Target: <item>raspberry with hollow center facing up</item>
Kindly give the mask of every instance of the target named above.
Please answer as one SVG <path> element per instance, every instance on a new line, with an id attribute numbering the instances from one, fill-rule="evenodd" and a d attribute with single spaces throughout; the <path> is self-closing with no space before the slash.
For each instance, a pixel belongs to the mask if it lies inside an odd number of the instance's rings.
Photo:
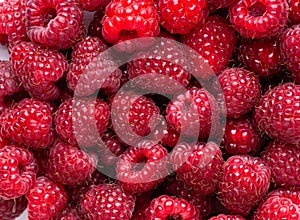
<path id="1" fill-rule="evenodd" d="M 265 133 L 272 138 L 281 140 L 292 144 L 296 144 L 300 143 L 300 86 L 293 83 L 286 83 L 277 86 L 266 93 L 262 96 L 258 104 L 255 108 L 254 114 L 254 118 L 258 127 L 261 131 Z"/>
<path id="2" fill-rule="evenodd" d="M 5 138 L 10 139 L 14 142 L 25 147 L 31 147 L 37 149 L 41 149 L 45 148 L 49 146 L 53 143 L 55 135 L 52 119 L 52 115 L 50 106 L 48 102 L 43 102 L 33 98 L 31 99 L 25 98 L 18 103 L 15 103 L 13 107 L 1 115 L 1 133 Z"/>
<path id="3" fill-rule="evenodd" d="M 80 202 L 80 206 L 84 215 L 87 219 L 110 220 L 116 220 L 120 219 L 125 220 L 129 220 L 131 217 L 134 209 L 136 198 L 132 195 L 122 189 L 119 185 L 115 184 L 101 184 L 91 188 L 84 196 Z"/>
<path id="4" fill-rule="evenodd" d="M 35 181 L 38 168 L 37 163 L 32 153 L 28 150 L 13 145 L 9 145 L 0 149 L 0 197 L 5 200 L 14 199 L 26 194 L 30 189 L 33 185 Z"/>
<path id="5" fill-rule="evenodd" d="M 191 29 L 195 27 L 205 19 L 208 15 L 208 11 L 206 7 L 208 2 L 205 0 L 181 0 L 177 1 L 173 0 L 158 0 L 158 12 L 160 16 L 160 22 L 162 26 L 172 34 L 187 34 Z"/>
<path id="6" fill-rule="evenodd" d="M 106 7 L 105 11 L 105 15 L 102 20 L 103 30 L 102 28 L 102 33 L 105 40 L 110 43 L 115 44 L 136 38 L 149 37 L 156 37 L 159 33 L 160 30 L 159 25 L 159 16 L 156 11 L 153 0 L 112 0 Z M 143 40 L 136 43 L 129 42 L 125 42 L 125 44 L 116 48 L 124 52 L 130 53 L 138 49 L 145 49 L 152 45 L 152 40 Z"/>
<path id="7" fill-rule="evenodd" d="M 280 188 L 270 192 L 261 202 L 258 207 L 255 211 L 253 216 L 253 220 L 268 219 L 288 219 L 295 220 L 300 218 L 300 191 L 299 189 L 287 188 Z"/>
<path id="8" fill-rule="evenodd" d="M 82 9 L 79 7 L 77 2 L 72 0 L 54 0 L 52 1 L 48 0 L 44 1 L 40 0 L 28 0 L 26 10 L 26 22 L 27 34 L 31 41 L 37 43 L 48 46 L 48 47 L 58 49 L 65 49 L 69 48 L 75 44 L 80 36 L 82 31 L 83 13 Z"/>
<path id="9" fill-rule="evenodd" d="M 199 212 L 196 207 L 184 199 L 180 198 L 173 197 L 165 195 L 162 195 L 162 196 L 155 198 L 151 201 L 150 206 L 146 209 L 145 214 L 147 220 L 166 219 L 172 219 L 193 220 L 201 220 L 202 218 L 199 213 Z"/>
<path id="10" fill-rule="evenodd" d="M 286 0 L 240 0 L 235 3 L 229 8 L 229 18 L 235 29 L 240 33 L 243 38 L 251 38 L 249 39 L 258 38 L 271 37 L 279 34 L 284 28 L 287 22 L 288 16 L 288 10 L 289 6 Z"/>
<path id="11" fill-rule="evenodd" d="M 168 153 L 166 148 L 159 144 L 154 144 L 151 142 L 145 141 L 136 146 L 130 147 L 121 155 L 116 167 L 116 174 L 117 178 L 120 182 L 120 185 L 126 190 L 132 193 L 140 193 L 148 191 L 153 189 L 167 176 L 169 172 L 169 168 L 167 158 Z"/>
<path id="12" fill-rule="evenodd" d="M 178 144 L 173 150 L 170 158 L 173 168 L 177 174 L 178 178 L 184 182 L 186 186 L 190 188 L 194 191 L 201 194 L 205 195 L 213 193 L 217 189 L 217 185 L 222 165 L 223 164 L 222 153 L 218 145 L 213 142 L 208 142 L 207 144 L 203 143 L 197 143 L 195 146 L 185 143 Z"/>
<path id="13" fill-rule="evenodd" d="M 247 155 L 238 155 L 230 157 L 223 165 L 221 177 L 218 184 L 218 196 L 221 202 L 227 210 L 228 210 L 232 213 L 243 215 L 247 215 L 252 208 L 259 202 L 269 189 L 271 172 L 268 166 L 263 163 L 260 158 L 254 157 Z"/>

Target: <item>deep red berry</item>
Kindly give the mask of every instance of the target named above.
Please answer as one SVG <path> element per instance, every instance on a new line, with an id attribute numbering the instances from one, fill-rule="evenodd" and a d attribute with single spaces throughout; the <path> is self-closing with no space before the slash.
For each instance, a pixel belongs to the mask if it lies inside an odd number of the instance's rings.
<path id="1" fill-rule="evenodd" d="M 183 37 L 183 43 L 195 50 L 202 58 L 206 60 L 207 64 L 210 66 L 214 73 L 219 74 L 221 70 L 225 68 L 228 64 L 236 45 L 237 40 L 234 31 L 227 21 L 223 18 L 217 15 L 209 16 L 205 21 L 205 23 L 196 27 Z M 208 73 L 202 70 L 198 76 L 205 79 L 210 77 L 215 74 L 206 74 Z M 204 64 L 195 62 L 195 67 L 200 66 Z"/>
<path id="2" fill-rule="evenodd" d="M 10 220 L 15 219 L 21 215 L 23 213 L 27 206 L 27 200 L 24 195 L 21 197 L 9 200 L 0 199 L 0 212 L 1 220 Z"/>
<path id="3" fill-rule="evenodd" d="M 89 98 L 76 99 L 70 98 L 62 103 L 59 107 L 54 119 L 56 127 L 55 128 L 57 133 L 66 141 L 73 145 L 77 144 L 81 147 L 87 148 L 93 146 L 97 144 L 99 138 L 107 128 L 109 121 L 110 114 L 110 110 L 107 104 L 103 101 L 99 99 L 94 100 Z"/>
<path id="4" fill-rule="evenodd" d="M 113 67 L 114 63 L 111 57 L 105 57 L 106 61 L 103 61 L 101 53 L 105 51 L 108 47 L 99 38 L 95 37 L 88 36 L 79 42 L 74 48 L 71 55 L 72 60 L 71 61 L 67 75 L 66 81 L 70 90 L 75 91 L 76 95 L 87 96 L 93 94 L 99 90 L 100 88 L 102 93 L 111 94 L 117 91 L 120 85 L 121 72 L 117 67 L 115 71 L 111 72 Z"/>
<path id="5" fill-rule="evenodd" d="M 217 216 L 209 218 L 209 220 L 244 220 L 246 219 L 239 215 L 230 215 L 220 214 Z"/>
<path id="6" fill-rule="evenodd" d="M 192 88 L 184 93 L 180 94 L 171 101 L 168 105 L 166 111 L 166 118 L 168 123 L 174 127 L 177 131 L 189 136 L 196 137 L 199 135 L 200 138 L 205 138 L 209 137 L 210 133 L 213 134 L 217 128 L 217 124 L 219 119 L 219 115 L 220 111 L 217 103 L 214 97 L 210 93 L 203 89 Z"/>
<path id="7" fill-rule="evenodd" d="M 195 27 L 201 22 L 208 16 L 208 11 L 206 7 L 208 2 L 205 0 L 182 0 L 178 1 L 172 0 L 173 1 L 163 0 L 158 0 L 158 10 L 160 17 L 160 24 L 168 31 L 173 34 L 187 34 L 191 29 Z"/>
<path id="8" fill-rule="evenodd" d="M 167 157 L 168 153 L 166 149 L 162 145 L 158 144 L 154 144 L 146 141 L 141 143 L 137 146 L 130 147 L 121 155 L 116 167 L 116 174 L 117 178 L 120 182 L 121 186 L 126 190 L 132 193 L 140 193 L 148 191 L 154 188 L 168 175 L 169 169 L 167 161 Z"/>
<path id="9" fill-rule="evenodd" d="M 290 0 L 288 1 L 290 8 L 289 16 L 289 20 L 290 20 L 292 24 L 297 25 L 295 24 L 300 24 L 300 2 L 297 0 Z"/>
<path id="10" fill-rule="evenodd" d="M 10 145 L 0 149 L 0 197 L 5 200 L 14 199 L 26 194 L 35 182 L 38 166 L 37 168 L 37 163 L 33 155 L 30 151 L 13 145 Z"/>
<path id="11" fill-rule="evenodd" d="M 259 202 L 266 193 L 268 189 L 270 184 L 270 180 L 271 172 L 268 166 L 265 165 L 260 159 L 256 157 L 252 157 L 248 155 L 237 155 L 229 158 L 224 164 L 222 168 L 222 174 L 220 180 L 218 184 L 218 196 L 220 200 L 224 207 L 233 213 L 243 215 L 247 215 L 251 209 Z"/>
<path id="12" fill-rule="evenodd" d="M 52 182 L 47 178 L 42 176 L 37 179 L 35 183 L 30 190 L 26 195 L 28 202 L 28 220 L 41 219 L 49 219 L 57 214 L 66 207 L 68 198 L 67 192 L 65 190 L 62 185 Z"/>
<path id="13" fill-rule="evenodd" d="M 286 0 L 268 0 L 264 1 L 260 0 L 256 0 L 252 1 L 248 0 L 240 0 L 235 3 L 229 8 L 229 18 L 235 29 L 240 33 L 243 38 L 251 38 L 249 39 L 258 38 L 271 37 L 279 34 L 284 28 L 287 22 L 288 16 L 288 5 Z"/>
<path id="14" fill-rule="evenodd" d="M 173 148 L 177 145 L 180 135 L 177 130 L 175 130 L 172 126 L 168 125 L 167 124 L 167 128 L 168 129 L 164 130 L 164 135 L 161 140 L 161 144 L 171 148 Z"/>
<path id="15" fill-rule="evenodd" d="M 68 203 L 66 208 L 65 208 L 62 210 L 57 214 L 55 216 L 50 219 L 52 220 L 80 220 L 82 219 L 80 213 L 80 212 L 77 207 L 75 207 L 69 203 Z"/>
<path id="16" fill-rule="evenodd" d="M 88 35 L 91 36 L 100 38 L 101 40 L 103 39 L 102 32 L 102 24 L 101 22 L 105 12 L 103 8 L 100 8 L 94 13 L 93 18 L 88 27 Z"/>
<path id="17" fill-rule="evenodd" d="M 95 170 L 98 160 L 96 153 L 88 153 L 82 150 L 78 149 L 78 146 L 73 146 L 68 143 L 64 142 L 59 142 L 53 146 L 50 150 L 48 162 L 49 163 L 47 172 L 47 176 L 54 181 L 60 183 L 64 185 L 78 185 L 90 177 Z"/>
<path id="18" fill-rule="evenodd" d="M 135 202 L 136 198 L 127 192 L 124 191 L 119 185 L 113 184 L 101 184 L 94 187 L 87 192 L 81 201 L 80 205 L 83 210 L 84 215 L 86 219 L 111 220 L 115 220 L 120 219 L 129 220 L 131 217 L 134 210 Z"/>
<path id="19" fill-rule="evenodd" d="M 271 169 L 272 175 L 272 179 L 277 186 L 300 186 L 300 153 L 299 155 L 300 150 L 300 146 L 288 144 L 284 142 L 276 141 L 271 141 L 267 148 L 263 151 L 262 155 L 262 159 L 265 163 Z"/>
<path id="20" fill-rule="evenodd" d="M 224 98 L 226 109 L 227 117 L 237 118 L 241 116 L 246 114 L 253 109 L 254 105 L 258 102 L 261 94 L 261 87 L 258 78 L 254 73 L 241 68 L 230 68 L 223 71 L 218 77 L 218 83 L 220 84 L 215 87 L 220 85 L 223 91 Z"/>
<path id="21" fill-rule="evenodd" d="M 263 95 L 260 100 L 257 106 L 255 107 L 254 118 L 259 129 L 264 132 L 272 138 L 282 140 L 294 144 L 292 143 L 298 144 L 300 140 L 300 86 L 292 83 L 285 83 L 274 88 Z"/>
<path id="22" fill-rule="evenodd" d="M 226 126 L 224 136 L 224 147 L 227 153 L 231 155 L 237 155 L 248 154 L 252 155 L 258 152 L 262 143 L 262 138 L 259 133 L 254 124 L 252 118 L 248 117 L 242 117 L 235 119 L 226 119 Z"/>
<path id="23" fill-rule="evenodd" d="M 80 36 L 82 29 L 83 16 L 83 12 L 76 1 L 70 0 L 54 0 L 52 1 L 48 0 L 44 1 L 40 0 L 28 0 L 26 10 L 26 24 L 27 32 L 28 36 L 32 42 L 42 44 L 52 48 L 59 49 L 64 49 L 69 48 L 75 44 Z"/>
<path id="24" fill-rule="evenodd" d="M 53 143 L 55 134 L 54 129 L 52 123 L 52 116 L 51 109 L 49 103 L 40 101 L 34 98 L 30 99 L 26 98 L 21 101 L 17 103 L 10 109 L 8 111 L 1 115 L 1 133 L 5 138 L 10 139 L 14 142 L 20 145 L 34 148 L 39 149 L 45 148 L 49 146 Z"/>
<path id="25" fill-rule="evenodd" d="M 217 190 L 217 185 L 222 165 L 223 164 L 222 153 L 218 145 L 213 142 L 208 142 L 207 144 L 203 143 L 198 143 L 194 146 L 189 145 L 191 144 L 184 143 L 177 145 L 173 150 L 171 154 L 171 162 L 173 168 L 177 174 L 178 178 L 182 180 L 187 186 L 198 193 L 206 195 L 212 193 Z"/>
<path id="26" fill-rule="evenodd" d="M 284 63 L 285 63 L 286 67 L 290 72 L 291 73 L 293 78 L 296 82 L 296 83 L 300 83 L 300 75 L 299 73 L 300 69 L 299 64 L 300 54 L 300 50 L 298 45 L 300 44 L 300 25 L 296 25 L 286 29 L 281 36 L 280 48 Z"/>
<path id="27" fill-rule="evenodd" d="M 100 8 L 107 5 L 110 1 L 111 0 L 99 0 L 101 1 L 97 0 L 79 0 L 78 2 L 80 7 L 84 9 L 84 10 L 91 11 L 95 11 Z"/>
<path id="28" fill-rule="evenodd" d="M 145 215 L 147 220 L 164 219 L 174 219 L 178 218 L 184 220 L 201 220 L 202 218 L 199 213 L 199 212 L 196 207 L 187 201 L 181 198 L 171 197 L 166 195 L 162 195 L 161 197 L 155 198 L 151 201 L 150 205 L 147 209 Z"/>
<path id="29" fill-rule="evenodd" d="M 31 96 L 43 100 L 54 100 L 58 98 L 60 92 L 58 86 L 54 83 L 59 80 L 67 70 L 68 66 L 68 62 L 62 53 L 48 49 L 44 49 L 37 45 L 33 43 L 29 42 L 21 42 L 13 47 L 11 50 L 10 60 L 13 70 L 17 76 L 18 79 L 22 84 L 25 90 L 29 92 Z"/>
<path id="30" fill-rule="evenodd" d="M 279 44 L 276 40 L 271 40 L 244 40 L 241 45 L 239 51 L 239 58 L 246 68 L 253 72 L 259 76 L 264 78 L 268 78 L 273 76 L 279 73 L 281 69 L 281 58 Z"/>
<path id="31" fill-rule="evenodd" d="M 131 1 L 123 0 L 112 0 L 106 7 L 104 16 L 102 22 L 103 27 L 102 32 L 104 39 L 110 43 L 116 44 L 122 42 L 136 38 L 147 37 L 156 37 L 159 33 L 160 30 L 159 25 L 159 17 L 154 6 L 153 0 L 129 0 Z M 138 49 L 144 49 L 150 46 L 152 42 L 147 40 L 142 40 L 143 43 L 126 42 L 122 47 L 118 47 L 121 51 L 128 52 L 132 52 Z"/>
<path id="32" fill-rule="evenodd" d="M 295 220 L 300 218 L 300 189 L 295 189 L 281 188 L 270 192 L 267 196 L 260 204 L 256 210 L 253 216 L 253 220 L 268 219 L 288 219 Z"/>

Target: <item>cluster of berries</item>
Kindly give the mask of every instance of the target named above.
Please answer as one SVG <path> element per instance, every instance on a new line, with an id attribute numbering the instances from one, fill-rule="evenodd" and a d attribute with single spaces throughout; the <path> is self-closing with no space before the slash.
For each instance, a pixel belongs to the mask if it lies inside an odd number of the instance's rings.
<path id="1" fill-rule="evenodd" d="M 144 220 L 172 219 L 195 220 L 203 219 L 218 220 L 237 220 L 250 219 L 259 220 L 300 220 L 300 0 L 1 0 L 0 5 L 0 43 L 7 47 L 10 59 L 0 63 L 0 219 L 7 220 L 15 219 L 27 209 L 29 220 Z M 92 13 L 93 20 L 87 26 L 86 15 Z"/>

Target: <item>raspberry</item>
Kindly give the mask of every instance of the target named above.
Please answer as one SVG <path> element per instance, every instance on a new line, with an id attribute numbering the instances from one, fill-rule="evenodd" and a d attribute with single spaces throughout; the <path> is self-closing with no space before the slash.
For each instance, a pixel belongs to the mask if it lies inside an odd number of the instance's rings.
<path id="1" fill-rule="evenodd" d="M 85 9 L 83 10 L 91 11 L 95 11 L 100 8 L 107 5 L 110 1 L 111 0 L 86 0 L 88 1 L 84 0 L 79 0 L 78 2 L 81 8 Z"/>
<path id="2" fill-rule="evenodd" d="M 254 73 L 241 68 L 230 68 L 223 71 L 218 77 L 218 82 L 223 90 L 224 100 L 226 104 L 227 117 L 237 118 L 241 116 L 246 114 L 253 109 L 254 105 L 259 101 L 261 91 L 261 87 L 258 78 Z"/>
<path id="3" fill-rule="evenodd" d="M 258 152 L 262 143 L 262 137 L 261 137 L 252 120 L 252 118 L 245 116 L 247 117 L 242 117 L 235 119 L 227 119 L 226 124 L 226 126 L 224 136 L 224 142 L 225 142 L 224 146 L 227 153 L 231 155 L 237 155 L 248 154 L 253 155 Z"/>
<path id="4" fill-rule="evenodd" d="M 166 130 L 164 130 L 164 135 L 161 140 L 161 144 L 171 148 L 173 148 L 177 145 L 180 135 L 172 126 L 168 125 Z"/>
<path id="5" fill-rule="evenodd" d="M 110 220 L 115 220 L 120 219 L 129 220 L 131 217 L 134 210 L 135 202 L 136 198 L 132 195 L 122 189 L 119 185 L 111 184 L 101 184 L 94 187 L 87 192 L 81 201 L 80 204 L 84 214 L 87 219 Z"/>
<path id="6" fill-rule="evenodd" d="M 40 101 L 36 99 L 30 99 L 26 98 L 21 101 L 17 103 L 9 110 L 5 113 L 1 115 L 1 120 L 2 124 L 1 129 L 1 133 L 4 137 L 13 141 L 18 144 L 23 145 L 23 147 L 27 146 L 38 149 L 42 149 L 48 147 L 53 143 L 55 134 L 54 129 L 52 123 L 52 116 L 50 107 L 49 103 Z"/>
<path id="7" fill-rule="evenodd" d="M 107 104 L 103 101 L 99 99 L 95 100 L 87 98 L 77 99 L 70 98 L 62 103 L 59 107 L 54 120 L 56 127 L 56 131 L 60 136 L 63 139 L 73 145 L 77 144 L 81 147 L 87 148 L 96 145 L 98 142 L 99 136 L 101 136 L 107 128 L 109 121 L 110 114 L 110 110 Z M 95 126 L 97 128 L 92 128 Z"/>
<path id="8" fill-rule="evenodd" d="M 173 94 L 180 89 L 187 86 L 189 82 L 191 76 L 189 72 L 189 61 L 186 57 L 186 55 L 183 47 L 174 42 L 174 40 L 162 39 L 146 51 L 141 51 L 135 54 L 131 57 L 132 61 L 128 63 L 127 68 L 130 79 L 136 78 L 135 80 L 136 84 L 142 88 L 150 91 L 154 89 L 157 93 L 161 92 L 163 94 Z M 157 77 L 156 73 L 157 74 L 161 74 L 168 77 Z M 171 79 L 182 85 L 181 87 L 173 82 L 172 83 Z M 145 77 L 135 78 L 140 76 L 144 76 Z"/>
<path id="9" fill-rule="evenodd" d="M 252 1 L 246 0 L 239 0 L 229 8 L 229 18 L 235 29 L 240 33 L 243 38 L 258 38 L 271 37 L 279 34 L 284 28 L 287 22 L 288 16 L 288 5 L 286 0 L 265 0 L 267 1 L 257 0 Z"/>
<path id="10" fill-rule="evenodd" d="M 217 216 L 209 218 L 209 220 L 244 220 L 246 219 L 239 215 L 228 215 L 220 214 Z"/>
<path id="11" fill-rule="evenodd" d="M 166 149 L 162 145 L 158 144 L 154 144 L 150 142 L 146 141 L 142 142 L 137 146 L 130 147 L 121 155 L 116 167 L 116 174 L 117 178 L 120 182 L 120 185 L 126 190 L 132 193 L 140 193 L 148 191 L 155 188 L 164 178 L 168 175 L 169 169 L 166 157 L 168 153 Z"/>
<path id="12" fill-rule="evenodd" d="M 203 143 L 198 143 L 194 146 L 184 143 L 177 145 L 173 150 L 171 154 L 171 161 L 173 168 L 177 174 L 178 178 L 182 180 L 186 185 L 196 192 L 205 195 L 210 194 L 216 191 L 218 181 L 223 161 L 222 157 L 222 153 L 218 145 L 213 142 L 208 142 L 207 144 Z"/>
<path id="13" fill-rule="evenodd" d="M 210 133 L 214 134 L 216 129 L 216 125 L 219 119 L 219 113 L 220 111 L 217 103 L 214 97 L 204 89 L 191 88 L 187 91 L 179 95 L 172 100 L 168 105 L 166 109 L 166 118 L 168 123 L 174 127 L 177 131 L 189 136 L 198 135 L 194 133 L 199 131 L 199 137 L 201 138 L 205 138 L 209 137 Z"/>
<path id="14" fill-rule="evenodd" d="M 98 160 L 96 154 L 92 153 L 88 153 L 81 150 L 76 146 L 73 146 L 67 143 L 63 142 L 59 142 L 51 148 L 49 157 L 48 162 L 49 163 L 48 168 L 47 176 L 54 181 L 60 183 L 64 185 L 78 185 L 91 176 L 94 171 L 95 171 Z"/>
<path id="15" fill-rule="evenodd" d="M 153 0 L 112 0 L 106 7 L 104 16 L 102 22 L 103 27 L 102 32 L 103 36 L 106 41 L 110 43 L 115 44 L 128 40 L 136 38 L 149 37 L 156 37 L 159 33 L 160 30 L 159 25 L 159 17 L 154 6 Z M 129 53 L 139 49 L 145 49 L 151 45 L 152 41 L 144 39 L 142 44 L 139 43 L 125 42 L 125 45 L 117 47 L 120 50 Z"/>
<path id="16" fill-rule="evenodd" d="M 53 217 L 52 216 L 51 220 L 80 220 L 82 219 L 80 215 L 80 212 L 76 209 L 78 208 L 74 207 L 68 203 L 66 208 L 62 210 L 57 214 Z"/>
<path id="17" fill-rule="evenodd" d="M 20 90 L 20 86 L 16 76 L 12 69 L 12 68 L 9 62 L 7 61 L 1 61 L 0 59 L 0 98 L 4 98 L 3 97 L 8 95 L 12 95 Z"/>
<path id="18" fill-rule="evenodd" d="M 202 218 L 199 213 L 199 212 L 195 206 L 191 204 L 187 201 L 181 198 L 172 197 L 165 195 L 163 195 L 159 197 L 152 200 L 149 207 L 147 209 L 145 215 L 147 220 L 162 219 L 177 219 L 177 218 L 185 220 L 201 220 Z"/>
<path id="19" fill-rule="evenodd" d="M 1 1 L 0 6 L 0 34 L 2 34 L 2 36 L 7 36 L 7 38 L 10 44 L 14 44 L 18 42 L 18 41 L 27 40 L 25 21 L 25 14 L 26 0 L 3 0 L 5 1 Z"/>
<path id="20" fill-rule="evenodd" d="M 28 150 L 18 147 L 14 145 L 10 145 L 0 149 L 0 162 L 1 160 L 0 169 L 0 198 L 7 200 L 17 198 L 27 193 L 34 183 L 36 178 L 37 169 L 38 169 L 36 161 L 32 153 Z"/>
<path id="21" fill-rule="evenodd" d="M 300 69 L 299 65 L 300 53 L 300 48 L 299 50 L 298 46 L 300 43 L 300 25 L 296 25 L 286 29 L 281 36 L 280 48 L 283 59 L 287 69 L 291 72 L 293 79 L 297 82 L 295 83 L 300 83 L 300 75 L 299 73 Z"/>
<path id="22" fill-rule="evenodd" d="M 289 19 L 291 22 L 291 23 L 295 25 L 300 23 L 300 5 L 298 0 L 289 0 L 288 2 L 290 7 L 289 10 L 290 8 L 289 15 Z"/>
<path id="23" fill-rule="evenodd" d="M 102 24 L 101 22 L 105 12 L 104 13 L 104 9 L 100 8 L 94 14 L 93 18 L 88 27 L 88 35 L 91 36 L 100 38 L 101 40 L 103 39 L 102 32 Z"/>
<path id="24" fill-rule="evenodd" d="M 62 77 L 64 73 L 67 69 L 68 65 L 67 61 L 63 54 L 57 51 L 53 51 L 48 49 L 44 49 L 37 45 L 29 42 L 21 42 L 13 47 L 11 51 L 10 60 L 12 67 L 16 74 L 19 80 L 22 84 L 25 90 L 29 92 L 31 96 L 43 100 L 54 100 L 58 97 L 60 92 L 58 86 L 54 82 L 58 81 Z"/>
<path id="25" fill-rule="evenodd" d="M 21 197 L 10 200 L 8 200 L 0 199 L 0 212 L 1 220 L 10 220 L 15 219 L 21 215 L 26 208 L 27 206 L 27 201 L 24 195 Z"/>
<path id="26" fill-rule="evenodd" d="M 111 73 L 109 69 L 113 63 L 97 60 L 97 57 L 103 52 L 108 48 L 99 38 L 95 37 L 88 36 L 79 42 L 75 47 L 71 55 L 72 59 L 67 75 L 67 82 L 69 89 L 73 91 L 76 90 L 76 95 L 88 96 L 94 93 L 101 87 L 101 91 L 107 94 L 111 94 L 117 91 L 120 85 L 121 71 L 118 69 Z M 84 82 L 88 82 L 84 84 L 82 77 L 87 77 Z M 80 87 L 83 84 L 83 88 L 77 88 L 78 82 Z M 107 57 L 107 59 L 112 61 L 112 57 Z M 107 68 L 106 64 L 109 65 Z"/>
<path id="27" fill-rule="evenodd" d="M 281 58 L 279 44 L 276 40 L 271 40 L 252 40 L 250 41 L 244 40 L 241 45 L 239 51 L 239 58 L 246 68 L 255 73 L 259 76 L 264 78 L 268 78 L 273 76 L 277 74 L 281 71 Z"/>
<path id="28" fill-rule="evenodd" d="M 262 154 L 262 160 L 268 165 L 272 172 L 272 179 L 277 186 L 300 186 L 300 167 L 298 166 L 300 163 L 300 157 L 299 153 L 300 147 L 283 142 L 277 141 L 271 141 L 268 146 Z"/>
<path id="29" fill-rule="evenodd" d="M 228 65 L 236 44 L 237 40 L 234 31 L 227 21 L 227 20 L 217 15 L 209 16 L 205 21 L 205 23 L 196 27 L 183 37 L 183 43 L 190 47 L 199 53 L 200 56 L 203 57 L 215 73 L 217 74 Z M 199 76 L 202 78 L 206 78 L 209 76 Z M 197 61 L 195 65 L 197 67 Z M 203 65 L 202 63 L 198 65 Z"/>
<path id="30" fill-rule="evenodd" d="M 187 34 L 191 29 L 195 27 L 208 16 L 208 11 L 206 7 L 207 5 L 207 0 L 182 0 L 178 1 L 158 0 L 158 10 L 160 17 L 160 22 L 162 26 L 172 34 Z"/>
<path id="31" fill-rule="evenodd" d="M 270 192 L 267 196 L 260 204 L 256 210 L 254 216 L 253 214 L 253 218 L 254 220 L 265 219 L 295 219 L 295 220 L 300 218 L 300 189 L 295 189 L 281 188 Z"/>
<path id="32" fill-rule="evenodd" d="M 282 140 L 293 144 L 298 144 L 300 141 L 300 103 L 300 86 L 296 85 L 292 83 L 285 83 L 274 88 L 263 95 L 260 100 L 258 104 L 255 108 L 254 117 L 259 129 L 264 132 L 272 138 Z"/>
<path id="33" fill-rule="evenodd" d="M 252 208 L 261 200 L 268 190 L 270 183 L 271 170 L 257 157 L 252 157 L 248 155 L 237 155 L 229 158 L 224 164 L 222 168 L 222 174 L 218 186 L 219 190 L 218 195 L 220 200 L 224 207 L 233 213 L 243 215 L 247 215 Z"/>
<path id="34" fill-rule="evenodd" d="M 65 190 L 62 185 L 52 182 L 47 178 L 42 176 L 37 179 L 35 183 L 30 190 L 26 195 L 28 202 L 28 220 L 41 219 L 49 219 L 57 214 L 66 207 L 68 198 L 67 192 Z"/>

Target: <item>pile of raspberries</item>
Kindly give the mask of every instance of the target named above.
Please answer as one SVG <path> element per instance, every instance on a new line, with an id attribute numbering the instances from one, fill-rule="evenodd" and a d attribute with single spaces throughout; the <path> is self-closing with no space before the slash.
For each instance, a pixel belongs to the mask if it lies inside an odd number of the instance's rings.
<path id="1" fill-rule="evenodd" d="M 29 220 L 197 220 L 201 219 L 218 220 L 300 220 L 300 0 L 1 0 L 0 5 L 0 42 L 9 52 L 9 60 L 0 61 L 0 220 L 16 219 L 27 209 Z M 134 80 L 136 84 L 132 89 L 122 89 Z M 193 51 L 198 55 L 190 57 L 185 48 Z M 120 57 L 129 57 L 128 62 L 120 63 Z M 202 65 L 208 65 L 212 71 L 204 71 Z M 87 15 L 93 15 L 91 22 L 87 24 Z M 222 92 L 216 96 L 218 86 Z M 153 92 L 153 85 L 160 93 Z M 199 63 L 199 56 L 204 62 Z"/>

